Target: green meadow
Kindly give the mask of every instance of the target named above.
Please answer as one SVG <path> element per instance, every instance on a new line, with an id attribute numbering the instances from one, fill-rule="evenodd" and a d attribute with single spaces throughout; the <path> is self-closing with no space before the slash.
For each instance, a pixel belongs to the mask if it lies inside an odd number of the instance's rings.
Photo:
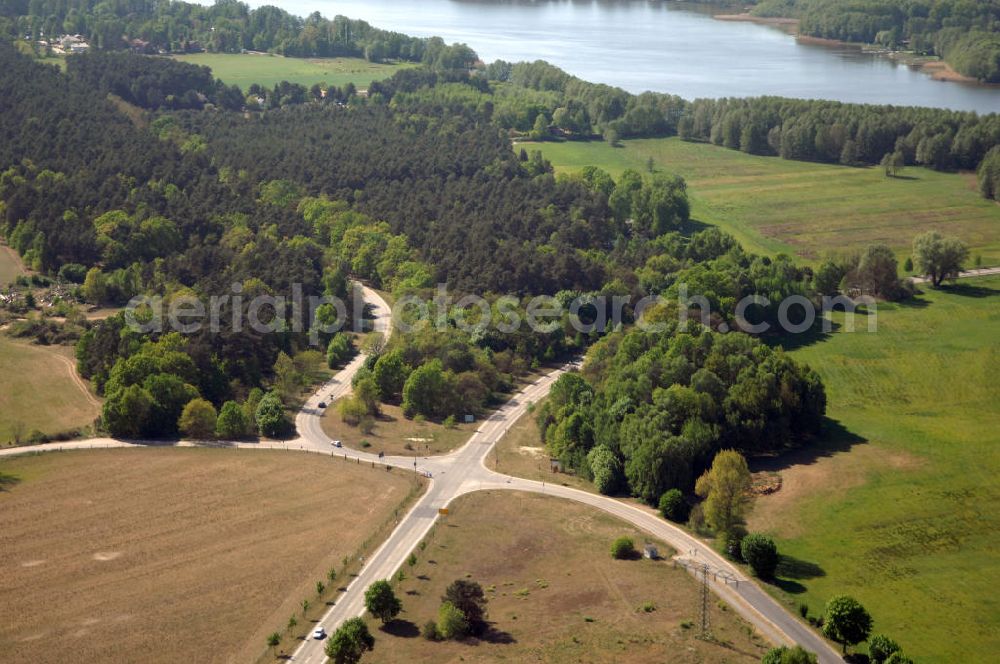
<path id="1" fill-rule="evenodd" d="M 932 229 L 960 237 L 971 247 L 973 255 L 981 255 L 984 266 L 1000 264 L 1000 205 L 979 197 L 972 174 L 942 173 L 923 168 L 907 167 L 898 178 L 887 178 L 879 168 L 857 168 L 756 156 L 703 143 L 691 143 L 671 138 L 630 140 L 617 149 L 602 141 L 522 144 L 527 150 L 540 149 L 559 171 L 575 172 L 589 165 L 599 166 L 616 177 L 628 167 L 645 173 L 651 157 L 656 171 L 680 174 L 688 183 L 694 220 L 718 226 L 737 237 L 746 248 L 762 254 L 788 253 L 813 266 L 829 253 L 856 250 L 875 242 L 884 242 L 895 249 L 902 263 L 916 234 Z"/>
<path id="2" fill-rule="evenodd" d="M 178 60 L 210 67 L 215 77 L 230 85 L 236 84 L 245 91 L 253 82 L 269 88 L 283 80 L 309 87 L 318 82 L 339 87 L 351 83 L 363 90 L 373 81 L 388 78 L 401 68 L 414 65 L 406 64 L 382 64 L 372 63 L 360 58 L 295 58 L 264 54 L 231 54 L 202 53 L 176 56 Z"/>
<path id="3" fill-rule="evenodd" d="M 890 634 L 919 662 L 989 662 L 1000 652 L 1000 605 L 996 593 L 1000 580 L 997 552 L 1000 547 L 1000 379 L 1000 277 L 965 280 L 941 291 L 929 290 L 908 303 L 878 305 L 876 333 L 867 332 L 867 320 L 858 316 L 853 334 L 841 327 L 790 352 L 816 369 L 826 384 L 831 431 L 818 450 L 775 462 L 769 469 L 781 471 L 785 486 L 777 493 L 758 499 L 749 526 L 773 533 L 783 554 L 791 556 L 775 592 L 796 608 L 804 602 L 816 616 L 832 594 L 854 594 L 874 614 L 875 631 Z"/>

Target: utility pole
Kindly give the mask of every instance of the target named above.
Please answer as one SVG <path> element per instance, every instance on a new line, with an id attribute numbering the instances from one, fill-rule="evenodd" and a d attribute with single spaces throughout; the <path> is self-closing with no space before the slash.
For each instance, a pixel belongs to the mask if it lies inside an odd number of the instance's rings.
<path id="1" fill-rule="evenodd" d="M 707 564 L 703 564 L 702 571 L 702 586 L 701 593 L 702 597 L 701 616 L 701 633 L 700 637 L 704 640 L 710 639 L 709 624 L 709 579 L 708 581 L 709 567 Z"/>

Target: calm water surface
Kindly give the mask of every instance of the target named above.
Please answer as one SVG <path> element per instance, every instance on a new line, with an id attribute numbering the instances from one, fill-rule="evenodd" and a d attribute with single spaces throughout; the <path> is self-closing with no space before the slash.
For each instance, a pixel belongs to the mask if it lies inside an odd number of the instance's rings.
<path id="1" fill-rule="evenodd" d="M 252 0 L 251 5 L 276 4 L 299 16 L 317 11 L 328 17 L 339 14 L 368 21 L 375 26 L 418 36 L 440 36 L 449 42 L 467 42 L 486 62 L 499 58 L 512 61 L 544 59 L 586 80 L 617 85 L 633 92 L 651 90 L 679 95 L 685 98 L 773 95 L 870 103 L 931 106 L 982 112 L 1000 112 L 1000 89 L 937 81 L 909 67 L 851 49 L 800 44 L 791 36 L 775 28 L 753 24 L 713 20 L 703 7 L 656 1 L 548 0 L 277 0 L 264 2 Z"/>

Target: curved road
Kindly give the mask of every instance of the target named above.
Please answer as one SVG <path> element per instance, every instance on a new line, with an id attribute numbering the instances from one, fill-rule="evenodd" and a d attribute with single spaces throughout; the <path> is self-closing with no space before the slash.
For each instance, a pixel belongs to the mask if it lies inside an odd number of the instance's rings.
<path id="1" fill-rule="evenodd" d="M 331 402 L 350 393 L 352 379 L 365 361 L 360 354 L 309 398 L 296 417 L 296 424 L 300 437 L 289 442 L 232 443 L 242 448 L 274 448 L 297 449 L 341 455 L 418 472 L 432 478 L 428 489 L 371 557 L 319 623 L 331 634 L 343 620 L 364 614 L 363 591 L 376 580 L 389 578 L 396 572 L 438 519 L 438 510 L 460 496 L 477 490 L 514 490 L 542 493 L 590 505 L 635 525 L 679 552 L 675 559 L 700 576 L 707 566 L 712 589 L 772 643 L 799 644 L 818 655 L 820 663 L 831 664 L 843 661 L 835 649 L 708 545 L 658 516 L 653 510 L 612 498 L 565 487 L 498 474 L 483 465 L 493 446 L 527 410 L 529 405 L 545 397 L 554 381 L 564 372 L 578 367 L 578 362 L 567 364 L 526 387 L 487 418 L 461 449 L 440 457 L 394 456 L 379 459 L 377 455 L 349 450 L 335 450 L 320 426 L 321 401 Z M 111 447 L 135 447 L 139 444 L 105 438 L 0 450 L 0 456 L 46 451 Z M 363 288 L 365 300 L 371 305 L 375 329 L 387 337 L 391 332 L 391 312 L 384 300 L 374 290 Z M 291 660 L 300 664 L 321 664 L 327 660 L 323 652 L 325 641 L 306 639 L 296 650 Z"/>
<path id="2" fill-rule="evenodd" d="M 661 518 L 652 510 L 619 500 L 566 487 L 502 475 L 486 468 L 485 462 L 494 445 L 527 410 L 529 405 L 545 397 L 551 386 L 562 373 L 578 367 L 580 362 L 572 362 L 554 371 L 525 388 L 487 418 L 461 448 L 447 455 L 430 457 L 386 457 L 380 462 L 428 475 L 431 479 L 430 486 L 388 538 L 372 555 L 344 592 L 318 623 L 330 634 L 344 620 L 364 614 L 363 593 L 373 581 L 390 578 L 425 536 L 438 518 L 439 510 L 461 495 L 480 490 L 516 490 L 548 494 L 593 506 L 631 523 L 680 552 L 676 559 L 698 575 L 707 566 L 712 589 L 770 641 L 781 644 L 799 644 L 818 655 L 822 664 L 842 662 L 840 655 L 819 635 L 791 614 L 780 604 L 708 545 Z M 350 390 L 350 380 L 343 381 L 339 374 L 332 383 L 311 399 L 296 420 L 304 446 L 319 450 L 330 450 L 330 440 L 322 431 L 318 406 L 320 395 L 342 396 Z M 323 652 L 325 641 L 306 639 L 295 651 L 291 660 L 300 664 L 321 664 L 327 660 Z M 389 335 L 389 309 L 377 294 L 366 290 L 365 296 L 375 303 L 376 329 Z M 380 461 L 377 456 L 352 450 L 348 454 L 366 461 Z"/>

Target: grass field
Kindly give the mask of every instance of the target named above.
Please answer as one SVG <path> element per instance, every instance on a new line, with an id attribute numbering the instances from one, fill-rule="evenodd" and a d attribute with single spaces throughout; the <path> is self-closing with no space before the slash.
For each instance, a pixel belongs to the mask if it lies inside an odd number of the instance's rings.
<path id="1" fill-rule="evenodd" d="M 294 58 L 268 55 L 202 53 L 176 56 L 178 60 L 210 67 L 215 77 L 230 85 L 236 84 L 245 91 L 253 82 L 269 88 L 283 80 L 309 87 L 316 83 L 324 83 L 341 88 L 348 83 L 354 83 L 359 89 L 366 89 L 373 80 L 380 80 L 391 77 L 398 69 L 414 65 L 406 64 L 382 64 L 372 63 L 360 58 Z"/>
<path id="2" fill-rule="evenodd" d="M 0 389 L 0 445 L 5 446 L 11 443 L 16 435 L 24 439 L 36 430 L 46 434 L 54 434 L 91 425 L 100 412 L 99 402 L 77 375 L 71 349 L 57 346 L 37 346 L 0 334 L 0 375 L 2 382 Z"/>
<path id="3" fill-rule="evenodd" d="M 358 427 L 344 424 L 337 407 L 339 403 L 333 403 L 324 413 L 321 424 L 326 435 L 333 439 L 342 441 L 345 446 L 374 453 L 383 452 L 388 455 L 407 455 L 416 453 L 423 456 L 447 453 L 460 446 L 472 435 L 478 425 L 461 423 L 450 429 L 438 423 L 427 421 L 420 422 L 404 418 L 400 406 L 381 404 L 381 415 L 376 418 L 374 430 L 368 434 L 363 434 Z"/>
<path id="4" fill-rule="evenodd" d="M 0 462 L 0 546 L 4 553 L 0 574 L 5 618 L 0 626 L 0 649 L 6 662 L 251 662 L 265 651 L 265 635 L 283 628 L 291 614 L 300 614 L 300 599 L 315 599 L 315 582 L 357 550 L 363 540 L 390 518 L 411 489 L 413 479 L 314 455 L 213 449 L 143 449 L 57 453 L 20 457 Z"/>
<path id="5" fill-rule="evenodd" d="M 1000 605 L 996 593 L 1000 580 L 997 552 L 1000 547 L 1000 489 L 996 480 L 1000 464 L 1000 277 L 964 280 L 950 289 L 925 293 L 912 302 L 878 307 L 878 332 L 835 332 L 827 338 L 793 351 L 794 357 L 813 366 L 822 376 L 829 398 L 828 415 L 843 429 L 830 435 L 823 448 L 769 466 L 781 472 L 784 482 L 781 492 L 759 499 L 749 525 L 775 534 L 782 551 L 803 562 L 799 580 L 785 584 L 784 596 L 794 603 L 806 602 L 817 615 L 830 595 L 845 592 L 856 596 L 873 612 L 877 631 L 891 634 L 920 662 L 990 662 L 1000 650 Z"/>
<path id="6" fill-rule="evenodd" d="M 397 620 L 384 627 L 373 621 L 370 625 L 377 642 L 368 660 L 385 663 L 436 662 L 494 662 L 601 663 L 634 662 L 758 662 L 764 649 L 762 643 L 732 611 L 711 602 L 711 627 L 717 643 L 698 640 L 696 623 L 700 608 L 699 584 L 688 573 L 665 560 L 612 561 L 608 550 L 613 539 L 628 534 L 640 547 L 647 539 L 633 527 L 591 508 L 549 497 L 511 492 L 479 492 L 457 499 L 429 537 L 424 551 L 417 550 L 417 565 L 403 567 L 407 577 L 397 589 L 404 611 Z M 420 626 L 435 617 L 447 584 L 462 577 L 479 581 L 487 593 L 490 629 L 483 638 L 459 642 L 431 642 L 417 635 Z M 671 556 L 670 548 L 658 543 L 661 556 Z M 650 602 L 651 612 L 639 608 Z"/>
<path id="7" fill-rule="evenodd" d="M 15 250 L 6 245 L 0 245 L 0 287 L 3 287 L 11 283 L 20 275 L 27 273 L 25 266 Z"/>
<path id="8" fill-rule="evenodd" d="M 648 158 L 653 157 L 656 171 L 681 174 L 689 185 L 693 220 L 718 226 L 737 237 L 747 250 L 770 254 L 782 252 L 797 256 L 804 263 L 815 264 L 830 252 L 858 250 L 873 242 L 885 242 L 896 250 L 901 262 L 909 254 L 913 236 L 932 228 L 959 237 L 971 247 L 973 256 L 981 254 L 984 266 L 1000 264 L 1000 206 L 977 195 L 974 175 L 942 173 L 922 168 L 907 167 L 900 178 L 886 178 L 879 168 L 856 168 L 755 156 L 715 146 L 669 138 L 624 141 L 622 148 L 613 148 L 604 142 L 567 142 L 523 145 L 529 150 L 539 148 L 559 171 L 576 171 L 588 165 L 600 166 L 616 177 L 627 167 L 646 173 Z"/>

